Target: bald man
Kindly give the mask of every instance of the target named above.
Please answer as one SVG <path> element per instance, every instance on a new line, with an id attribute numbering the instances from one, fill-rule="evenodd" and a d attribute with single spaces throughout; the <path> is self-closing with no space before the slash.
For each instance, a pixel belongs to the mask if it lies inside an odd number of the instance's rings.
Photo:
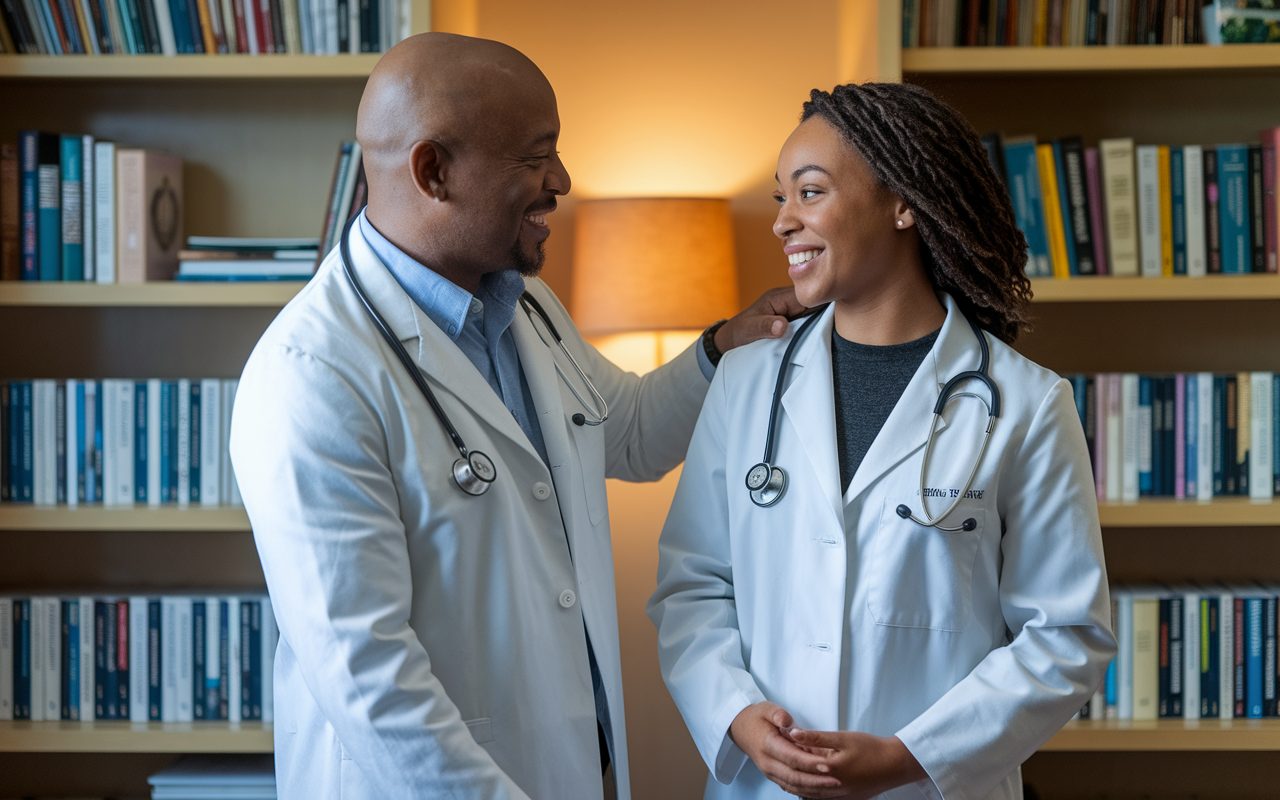
<path id="1" fill-rule="evenodd" d="M 559 123 L 554 91 L 537 67 L 517 51 L 496 42 L 428 33 L 398 44 L 381 59 L 367 85 L 357 117 L 370 200 L 307 286 L 270 325 L 244 369 L 233 418 L 231 452 L 281 632 L 275 667 L 275 738 L 278 793 L 281 798 L 417 798 L 583 800 L 630 796 L 605 476 L 653 481 L 682 461 L 719 352 L 785 330 L 785 317 L 801 310 L 790 293 L 772 293 L 710 333 L 670 364 L 641 378 L 621 371 L 585 342 L 552 292 L 537 278 L 556 198 L 570 191 L 570 178 L 556 151 Z M 424 378 L 439 414 L 409 370 Z"/>

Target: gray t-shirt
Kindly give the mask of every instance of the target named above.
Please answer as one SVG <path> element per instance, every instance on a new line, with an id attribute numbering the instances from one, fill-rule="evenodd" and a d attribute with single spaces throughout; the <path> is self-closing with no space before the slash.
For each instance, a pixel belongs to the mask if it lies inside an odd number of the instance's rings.
<path id="1" fill-rule="evenodd" d="M 846 340 L 833 330 L 833 376 L 837 441 L 842 492 L 847 489 L 859 465 L 913 376 L 932 347 L 940 331 L 935 331 L 915 341 L 885 346 L 866 345 Z"/>

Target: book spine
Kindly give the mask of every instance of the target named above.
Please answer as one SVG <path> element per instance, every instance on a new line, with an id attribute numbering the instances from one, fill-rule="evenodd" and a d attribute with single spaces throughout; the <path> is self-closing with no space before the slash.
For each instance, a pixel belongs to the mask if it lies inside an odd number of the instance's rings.
<path id="1" fill-rule="evenodd" d="M 201 419 L 200 428 L 201 440 L 199 449 L 200 467 L 200 503 L 206 506 L 219 506 L 221 498 L 220 480 L 221 476 L 222 445 L 221 424 L 221 388 L 219 379 L 202 379 L 201 384 Z"/>
<path id="2" fill-rule="evenodd" d="M 62 622 L 61 639 L 61 655 L 60 666 L 61 674 L 60 697 L 60 720 L 77 720 L 79 712 L 79 613 L 78 600 L 74 599 L 60 600 Z"/>
<path id="3" fill-rule="evenodd" d="M 29 698 L 30 720 L 35 721 L 45 721 L 45 689 L 47 642 L 47 621 L 44 597 L 32 597 L 29 602 L 30 614 L 29 637 L 30 664 L 29 669 L 30 681 Z"/>
<path id="4" fill-rule="evenodd" d="M 177 400 L 178 404 L 176 425 L 177 439 L 176 443 L 177 493 L 177 502 L 184 507 L 188 505 L 191 494 L 190 478 L 191 448 L 191 382 L 183 378 L 177 382 Z"/>
<path id="5" fill-rule="evenodd" d="M 1226 378 L 1222 376 L 1214 376 L 1213 382 L 1212 417 L 1212 454 L 1213 496 L 1226 494 L 1225 456 L 1226 448 Z"/>
<path id="6" fill-rule="evenodd" d="M 110 142 L 97 142 L 94 147 L 94 219 L 95 281 L 101 284 L 115 283 L 115 144 Z"/>
<path id="7" fill-rule="evenodd" d="M 1172 275 L 1187 275 L 1186 206 L 1186 184 L 1184 162 L 1185 154 L 1182 147 L 1167 148 L 1169 169 L 1168 174 L 1171 209 L 1169 243 L 1171 247 L 1172 261 Z"/>
<path id="8" fill-rule="evenodd" d="M 1277 229 L 1276 177 L 1277 167 L 1276 147 L 1277 131 L 1273 127 L 1263 132 L 1262 139 L 1263 169 L 1262 173 L 1263 207 L 1263 225 L 1265 257 L 1265 268 L 1267 272 L 1277 272 Z"/>
<path id="9" fill-rule="evenodd" d="M 1136 200 L 1134 172 L 1134 144 L 1132 139 L 1112 139 L 1099 142 L 1105 199 L 1108 258 L 1111 274 L 1122 276 L 1132 276 L 1139 274 Z"/>
<path id="10" fill-rule="evenodd" d="M 1207 273 L 1205 198 L 1203 151 L 1199 144 L 1183 147 L 1183 154 L 1185 185 L 1184 197 L 1185 203 L 1185 227 L 1187 274 L 1192 277 L 1202 277 Z"/>
<path id="11" fill-rule="evenodd" d="M 1236 495 L 1248 495 L 1249 491 L 1251 434 L 1250 430 L 1252 397 L 1249 373 L 1239 373 L 1235 376 L 1236 394 L 1234 472 L 1236 479 Z"/>
<path id="12" fill-rule="evenodd" d="M 1272 433 L 1271 451 L 1272 455 L 1274 484 L 1273 495 L 1280 495 L 1280 372 L 1273 374 L 1272 391 L 1272 403 L 1273 411 L 1271 427 Z"/>
<path id="13" fill-rule="evenodd" d="M 1249 718 L 1261 718 L 1263 714 L 1263 649 L 1264 645 L 1263 616 L 1264 611 L 1262 598 L 1245 598 L 1245 635 L 1246 639 L 1245 670 L 1245 716 Z"/>
<path id="14" fill-rule="evenodd" d="M 241 633 L 240 600 L 235 597 L 226 598 L 227 613 L 227 643 L 225 695 L 220 694 L 220 700 L 227 712 L 227 720 L 231 722 L 241 722 L 241 701 L 243 663 L 242 646 L 247 643 L 242 641 Z"/>
<path id="15" fill-rule="evenodd" d="M 57 281 L 63 278 L 61 262 L 62 256 L 61 164 L 60 137 L 55 134 L 41 134 L 39 138 L 37 171 L 38 243 L 38 269 L 41 281 Z"/>
<path id="16" fill-rule="evenodd" d="M 128 702 L 122 704 L 122 716 L 127 708 L 128 720 L 135 722 L 147 722 L 149 718 L 148 708 L 149 662 L 150 639 L 149 632 L 149 607 L 148 598 L 144 596 L 134 596 L 127 599 L 128 622 L 121 621 L 128 634 L 127 643 L 121 645 L 120 649 L 128 654 L 127 666 L 129 678 L 126 685 L 122 678 L 121 684 L 128 686 Z"/>
<path id="17" fill-rule="evenodd" d="M 72 508 L 77 507 L 83 500 L 83 429 L 84 387 L 81 381 L 70 379 L 65 382 L 65 449 L 62 469 L 66 495 L 65 502 Z"/>
<path id="18" fill-rule="evenodd" d="M 13 720 L 32 720 L 31 697 L 31 668 L 32 664 L 31 643 L 31 598 L 14 598 L 12 602 L 13 616 L 13 646 L 14 650 L 13 671 Z"/>
<path id="19" fill-rule="evenodd" d="M 1155 599 L 1135 599 L 1133 603 L 1133 654 L 1132 658 L 1133 680 L 1133 720 L 1154 720 L 1158 717 L 1159 669 L 1159 601 Z"/>
<path id="20" fill-rule="evenodd" d="M 193 381 L 190 386 L 190 407 L 188 415 L 190 430 L 188 435 L 189 441 L 188 483 L 189 487 L 189 502 L 199 505 L 201 501 L 201 491 L 202 485 L 201 466 L 202 422 L 203 418 L 202 385 L 199 381 Z"/>
<path id="21" fill-rule="evenodd" d="M 222 660 L 225 649 L 225 640 L 223 636 L 225 616 L 225 607 L 218 597 L 209 597 L 206 601 L 205 617 L 206 621 L 205 643 L 206 647 L 205 671 L 205 718 L 209 720 L 218 720 L 227 718 L 221 713 L 220 702 L 220 695 L 222 691 L 221 677 L 223 673 Z"/>
<path id="22" fill-rule="evenodd" d="M 142 150 L 121 148 L 116 151 L 116 188 L 117 238 L 116 281 L 122 283 L 142 283 L 145 279 L 146 245 L 145 233 L 144 184 L 145 154 Z"/>
<path id="23" fill-rule="evenodd" d="M 78 603 L 80 618 L 79 633 L 80 637 L 79 648 L 79 659 L 80 691 L 78 699 L 79 707 L 79 720 L 90 721 L 96 718 L 95 706 L 96 702 L 97 677 L 96 666 L 96 642 L 97 628 L 96 603 L 92 597 L 81 596 Z"/>
<path id="24" fill-rule="evenodd" d="M 222 383 L 222 393 L 221 408 L 222 414 L 221 437 L 221 471 L 220 484 L 222 505 L 238 506 L 242 504 L 230 457 L 229 441 L 233 408 L 238 385 L 238 379 L 224 379 Z M 1276 471 L 1280 476 L 1280 463 Z"/>
<path id="25" fill-rule="evenodd" d="M 166 647 L 166 652 L 171 652 L 173 684 L 166 683 L 166 692 L 172 694 L 174 700 L 173 707 L 175 722 L 193 722 L 193 674 L 192 607 L 193 603 L 190 597 L 174 598 L 173 625 L 166 629 L 166 634 L 174 644 L 173 648 Z"/>
<path id="26" fill-rule="evenodd" d="M 231 645 L 231 630 L 234 626 L 234 618 L 229 608 L 230 600 L 218 599 L 218 638 L 217 658 L 214 663 L 217 671 L 216 693 L 215 697 L 216 709 L 216 720 L 230 720 L 228 702 L 228 696 L 230 692 L 230 672 L 232 660 Z"/>
<path id="27" fill-rule="evenodd" d="M 18 148 L 14 143 L 0 143 L 0 280 L 19 280 L 22 276 L 21 236 L 21 202 Z"/>
<path id="28" fill-rule="evenodd" d="M 1252 372 L 1250 376 L 1250 420 L 1249 497 L 1268 501 L 1274 494 L 1273 455 L 1272 451 L 1274 410 L 1273 383 L 1273 372 Z"/>
<path id="29" fill-rule="evenodd" d="M 1056 162 L 1053 144 L 1036 145 L 1039 173 L 1052 268 L 1054 277 L 1064 279 L 1070 277 L 1070 268 L 1058 182 Z"/>
<path id="30" fill-rule="evenodd" d="M 55 495 L 53 499 L 56 504 L 66 504 L 68 496 L 65 466 L 67 451 L 67 425 L 66 386 L 65 382 L 56 382 L 53 387 L 55 411 L 54 455 L 50 468 L 54 474 L 53 480 Z"/>
<path id="31" fill-rule="evenodd" d="M 1150 377 L 1141 374 L 1138 378 L 1138 403 L 1136 411 L 1136 419 L 1138 490 L 1139 496 L 1148 496 L 1153 494 L 1153 433 L 1155 425 L 1154 415 L 1158 413 L 1159 405 L 1153 401 L 1152 389 L 1153 385 Z"/>
<path id="32" fill-rule="evenodd" d="M 1171 651 L 1173 647 L 1171 640 L 1171 598 L 1158 599 L 1157 658 L 1158 669 L 1157 676 L 1157 714 L 1161 719 L 1174 716 L 1171 705 Z"/>
<path id="33" fill-rule="evenodd" d="M 1086 148 L 1084 152 L 1085 172 L 1089 213 L 1090 229 L 1093 242 L 1093 250 L 1098 275 L 1111 274 L 1106 255 L 1106 245 L 1105 214 L 1103 206 L 1103 193 L 1099 152 L 1097 148 Z"/>
<path id="34" fill-rule="evenodd" d="M 83 157 L 81 136 L 77 135 L 62 135 L 60 141 L 61 195 L 60 199 L 61 215 L 61 279 L 65 281 L 83 281 L 84 269 L 83 209 Z"/>
<path id="35" fill-rule="evenodd" d="M 1185 654 L 1185 615 L 1184 602 L 1182 596 L 1175 596 L 1169 600 L 1169 694 L 1168 716 L 1176 718 L 1184 717 L 1184 710 L 1183 706 L 1185 690 L 1184 684 L 1185 672 L 1184 658 Z"/>
<path id="36" fill-rule="evenodd" d="M 1262 675 L 1263 717 L 1276 717 L 1276 625 L 1277 613 L 1275 597 L 1265 597 L 1263 601 L 1263 638 Z"/>
<path id="37" fill-rule="evenodd" d="M 1217 149 L 1218 161 L 1220 240 L 1221 250 L 1222 272 L 1233 274 L 1250 272 L 1250 245 L 1248 195 L 1248 165 L 1247 148 L 1243 145 L 1221 145 Z"/>
<path id="38" fill-rule="evenodd" d="M 135 461 L 134 455 L 135 423 L 134 409 L 135 389 L 133 380 L 119 379 L 113 382 L 118 396 L 116 402 L 116 415 L 110 423 L 118 428 L 115 435 L 116 455 L 116 503 L 120 505 L 133 505 L 135 496 L 134 487 Z"/>
<path id="39" fill-rule="evenodd" d="M 255 601 L 242 598 L 239 602 L 240 643 L 238 668 L 240 679 L 240 689 L 234 701 L 239 704 L 241 721 L 250 721 L 260 717 L 260 705 L 255 715 L 253 681 L 257 665 L 254 655 L 260 660 L 260 654 L 253 645 L 255 634 L 260 637 L 260 613 L 254 609 Z"/>
<path id="40" fill-rule="evenodd" d="M 178 685 L 178 654 L 180 638 L 178 631 L 177 608 L 178 598 L 165 597 L 160 600 L 160 616 L 158 638 L 159 665 L 158 696 L 153 695 L 151 703 L 159 705 L 159 720 L 166 722 L 179 722 L 178 711 L 179 692 Z"/>
<path id="41" fill-rule="evenodd" d="M 191 711 L 193 720 L 202 720 L 206 718 L 207 712 L 205 697 L 207 679 L 206 656 L 207 647 L 206 642 L 206 601 L 202 599 L 192 600 L 191 625 L 191 664 L 192 676 Z"/>
<path id="42" fill-rule="evenodd" d="M 152 506 L 159 506 L 163 501 L 161 483 L 161 444 L 164 437 L 164 433 L 161 422 L 162 414 L 162 400 L 161 393 L 162 382 L 158 379 L 150 379 L 145 382 L 146 391 L 145 406 L 146 410 L 145 461 L 146 470 L 145 479 L 139 478 L 139 482 L 146 487 L 146 502 Z"/>
<path id="43" fill-rule="evenodd" d="M 0 721 L 14 720 L 14 666 L 15 662 L 14 639 L 14 599 L 0 595 Z"/>
<path id="44" fill-rule="evenodd" d="M 1216 148 L 1211 147 L 1203 150 L 1204 183 L 1207 266 L 1207 273 L 1215 274 L 1223 272 L 1222 259 L 1222 243 L 1220 189 L 1218 181 L 1218 152 Z"/>
<path id="45" fill-rule="evenodd" d="M 1265 205 L 1264 198 L 1264 160 L 1262 148 L 1257 145 L 1252 145 L 1247 149 L 1248 171 L 1249 213 L 1248 217 L 1250 261 L 1248 271 L 1255 273 L 1267 272 L 1267 254 Z"/>
<path id="46" fill-rule="evenodd" d="M 40 280 L 38 258 L 38 186 L 38 158 L 39 132 L 25 131 L 19 134 L 20 150 L 20 186 L 21 266 L 20 275 L 22 280 Z"/>
<path id="47" fill-rule="evenodd" d="M 1174 407 L 1172 437 L 1174 451 L 1173 490 L 1172 494 L 1177 499 L 1184 499 L 1186 495 L 1187 467 L 1187 439 L 1186 435 L 1187 421 L 1187 376 L 1180 373 L 1174 376 Z"/>
<path id="48" fill-rule="evenodd" d="M 131 711 L 131 669 L 143 669 L 141 664 L 131 663 L 129 615 L 129 602 L 126 598 L 116 602 L 116 641 L 117 703 L 119 718 L 124 719 L 128 718 Z"/>
<path id="49" fill-rule="evenodd" d="M 164 645 L 162 638 L 162 600 L 153 599 L 147 602 L 146 655 L 146 702 L 147 720 L 152 721 L 161 721 L 163 708 L 162 649 Z"/>
<path id="50" fill-rule="evenodd" d="M 16 497 L 16 489 L 13 478 L 16 466 L 16 449 L 14 445 L 16 438 L 13 434 L 12 418 L 14 405 L 11 400 L 11 384 L 6 381 L 0 381 L 0 502 L 12 502 Z"/>
<path id="51" fill-rule="evenodd" d="M 133 390 L 132 410 L 133 434 L 131 438 L 133 455 L 132 462 L 133 477 L 131 502 L 145 504 L 148 500 L 148 475 L 149 431 L 148 427 L 149 417 L 147 382 L 143 381 L 129 382 Z"/>
<path id="52" fill-rule="evenodd" d="M 155 18 L 161 53 L 170 56 L 175 55 L 179 52 L 177 48 L 175 26 L 168 0 L 148 0 L 152 8 L 152 13 Z"/>
<path id="53" fill-rule="evenodd" d="M 1145 277 L 1158 277 L 1162 275 L 1160 182 L 1159 177 L 1159 148 L 1153 144 L 1136 147 L 1137 191 L 1139 214 L 1139 248 L 1141 256 L 1141 274 Z"/>
<path id="54" fill-rule="evenodd" d="M 1065 179 L 1065 195 L 1072 239 L 1068 253 L 1072 256 L 1076 274 L 1085 275 L 1099 274 L 1094 254 L 1094 237 L 1091 226 L 1084 148 L 1078 137 L 1061 140 L 1062 175 Z"/>
<path id="55" fill-rule="evenodd" d="M 274 719 L 273 705 L 274 701 L 273 685 L 274 673 L 274 657 L 279 635 L 278 629 L 270 599 L 267 595 L 261 598 L 262 632 L 260 681 L 261 687 L 261 720 L 266 723 L 272 723 Z"/>

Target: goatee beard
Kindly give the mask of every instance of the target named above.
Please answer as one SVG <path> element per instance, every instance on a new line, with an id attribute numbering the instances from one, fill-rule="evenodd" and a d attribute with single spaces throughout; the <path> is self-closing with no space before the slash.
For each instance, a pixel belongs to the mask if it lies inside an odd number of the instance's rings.
<path id="1" fill-rule="evenodd" d="M 545 255 L 544 242 L 540 241 L 536 244 L 536 256 L 530 259 L 524 252 L 519 241 L 517 241 L 511 251 L 514 267 L 521 276 L 528 278 L 537 277 L 545 263 Z"/>

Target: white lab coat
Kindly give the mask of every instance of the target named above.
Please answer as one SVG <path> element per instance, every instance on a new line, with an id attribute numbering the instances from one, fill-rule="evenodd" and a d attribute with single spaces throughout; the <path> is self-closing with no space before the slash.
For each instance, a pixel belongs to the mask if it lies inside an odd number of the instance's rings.
<path id="1" fill-rule="evenodd" d="M 653 480 L 682 461 L 707 385 L 692 350 L 644 378 L 620 371 L 584 341 L 546 284 L 532 279 L 527 284 L 609 404 L 610 418 L 600 427 L 578 427 L 569 418 L 581 408 L 555 370 L 553 358 L 579 380 L 549 335 L 545 344 L 524 312 L 517 312 L 512 329 L 552 467 L 548 468 L 497 395 L 454 343 L 414 304 L 354 228 L 351 239 L 352 258 L 365 290 L 420 367 L 467 446 L 491 456 L 498 478 L 481 498 L 465 495 L 452 481 L 450 468 L 459 453 L 347 283 L 336 250 L 263 335 L 246 365 L 235 405 L 230 448 L 282 636 L 275 664 L 275 743 L 279 796 L 296 800 L 421 798 L 573 800 L 602 797 L 601 765 L 584 619 L 608 694 L 619 798 L 630 797 L 613 569 L 604 477 Z"/>
<path id="2" fill-rule="evenodd" d="M 714 779 L 708 779 L 706 798 L 787 798 L 726 736 L 731 722 L 744 707 L 768 699 L 789 710 L 800 727 L 899 736 L 932 778 L 884 794 L 887 798 L 1022 798 L 1019 765 L 1081 707 L 1099 683 L 1115 648 L 1097 511 L 1086 447 L 1068 384 L 991 337 L 991 374 L 1004 395 L 1002 413 L 968 498 L 949 519 L 951 525 L 973 516 L 976 531 L 947 533 L 899 518 L 894 509 L 904 502 L 920 515 L 919 473 L 934 402 L 948 377 L 978 367 L 980 346 L 951 297 L 943 296 L 948 316 L 936 340 L 842 495 L 840 491 L 831 356 L 832 312 L 829 308 L 794 353 L 782 404 L 774 463 L 789 471 L 789 485 L 781 502 L 764 510 L 753 505 L 744 484 L 746 472 L 762 458 L 777 367 L 797 325 L 781 340 L 759 342 L 726 355 L 712 383 L 661 539 L 658 587 L 648 609 L 657 627 L 663 676 Z M 960 489 L 986 425 L 986 409 L 966 397 L 948 406 L 931 460 L 927 489 Z M 929 511 L 941 514 L 945 501 L 931 497 Z M 986 396 L 979 383 L 962 388 Z"/>

